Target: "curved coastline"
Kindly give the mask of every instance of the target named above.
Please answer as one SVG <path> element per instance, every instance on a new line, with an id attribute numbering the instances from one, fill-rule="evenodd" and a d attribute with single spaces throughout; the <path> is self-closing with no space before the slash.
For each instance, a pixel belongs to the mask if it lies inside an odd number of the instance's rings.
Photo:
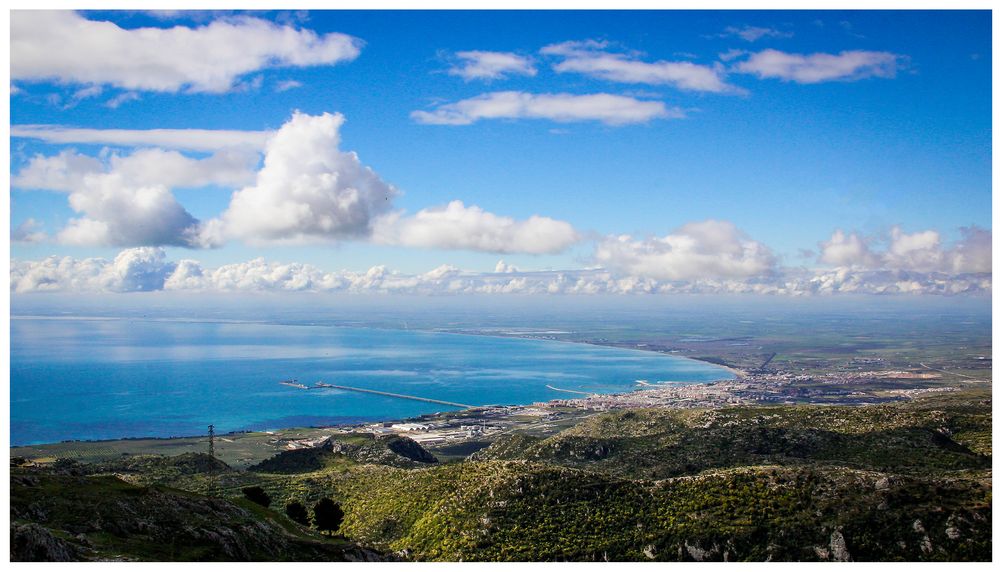
<path id="1" fill-rule="evenodd" d="M 668 354 L 654 350 L 635 347 L 625 347 L 608 344 L 603 344 L 587 341 L 565 340 L 534 337 L 519 335 L 508 335 L 432 330 L 415 329 L 409 330 L 402 330 L 390 328 L 378 328 L 362 326 L 356 328 L 373 330 L 378 329 L 393 331 L 408 331 L 425 333 L 505 339 L 514 339 L 550 343 L 558 343 L 596 347 L 629 352 L 638 352 L 646 354 L 655 354 L 664 358 L 676 360 L 687 360 L 696 362 L 700 364 L 705 364 L 728 371 L 737 378 L 745 376 L 746 372 L 732 367 L 693 357 Z M 341 328 L 349 328 L 352 326 L 330 326 Z M 712 382 L 723 380 L 712 380 Z"/>
<path id="2" fill-rule="evenodd" d="M 479 338 L 501 338 L 519 340 L 526 342 L 559 342 L 583 346 L 597 347 L 617 352 L 637 352 L 645 355 L 656 354 L 671 361 L 690 360 L 704 366 L 725 370 L 738 378 L 742 372 L 723 365 L 684 356 L 678 356 L 641 348 L 630 348 L 582 341 L 541 338 L 522 335 L 507 335 L 476 332 L 472 333 L 422 329 L 407 329 L 353 325 L 286 323 L 269 321 L 249 323 L 260 325 L 287 326 L 305 326 L 316 328 L 352 330 L 373 330 L 430 335 L 472 336 Z M 70 438 L 43 442 L 36 442 L 20 446 L 29 446 L 71 442 L 79 442 L 83 443 L 151 439 L 160 440 L 186 438 L 200 435 L 155 435 L 150 436 L 128 435 L 107 438 L 85 439 Z M 258 429 L 235 429 L 232 433 L 258 432 L 299 428 L 342 427 L 358 425 L 356 421 L 327 424 L 303 425 L 279 425 Z M 627 391 L 600 391 L 586 392 L 595 395 L 609 395 L 627 393 L 649 389 L 648 387 L 634 386 Z M 536 398 L 526 397 L 515 402 L 503 403 L 509 407 L 525 407 L 541 401 Z M 65 317 L 48 317 L 48 319 L 93 320 L 108 320 L 108 317 L 70 316 Z M 717 379 L 681 381 L 685 384 L 703 384 L 724 381 L 732 378 L 721 378 Z M 379 421 L 390 421 L 411 419 L 434 412 L 379 419 Z M 231 320 L 197 320 L 198 323 L 234 324 Z M 177 320 L 149 318 L 140 321 L 170 323 L 178 323 Z M 477 405 L 472 409 L 490 407 L 490 405 Z M 132 322 L 137 321 L 133 318 L 120 318 Z M 22 319 L 32 319 L 36 316 L 23 316 Z M 553 398 L 541 402 L 553 401 L 557 399 Z"/>
<path id="3" fill-rule="evenodd" d="M 726 370 L 733 374 L 734 378 L 741 378 L 747 375 L 745 371 L 733 367 L 694 357 L 670 355 L 654 350 L 639 348 L 622 348 L 615 346 L 583 341 L 582 342 L 566 341 L 568 343 L 577 343 L 602 347 L 610 347 L 620 349 L 628 349 L 638 351 L 650 352 L 672 358 L 690 360 L 711 365 L 718 368 Z M 727 380 L 713 380 L 702 383 L 715 383 L 719 381 L 729 381 Z M 562 340 L 552 340 L 555 341 L 564 341 Z"/>

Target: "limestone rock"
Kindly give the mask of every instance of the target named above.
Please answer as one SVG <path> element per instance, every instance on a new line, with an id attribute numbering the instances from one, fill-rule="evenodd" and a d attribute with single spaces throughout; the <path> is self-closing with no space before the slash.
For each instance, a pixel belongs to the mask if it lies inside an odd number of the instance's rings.
<path id="1" fill-rule="evenodd" d="M 846 541 L 843 535 L 840 531 L 835 531 L 831 534 L 830 541 L 830 551 L 832 556 L 835 561 L 848 562 L 852 560 L 851 556 L 847 548 Z"/>
<path id="2" fill-rule="evenodd" d="M 34 523 L 19 525 L 11 523 L 11 538 L 10 557 L 12 561 L 45 562 L 68 562 L 80 560 L 79 550 L 67 542 L 55 537 L 44 527 Z"/>

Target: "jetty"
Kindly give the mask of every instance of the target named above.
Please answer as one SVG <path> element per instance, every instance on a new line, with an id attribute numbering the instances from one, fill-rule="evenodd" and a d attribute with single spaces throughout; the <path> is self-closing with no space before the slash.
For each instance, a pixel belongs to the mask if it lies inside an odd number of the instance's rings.
<path id="1" fill-rule="evenodd" d="M 545 387 L 551 390 L 562 392 L 578 394 L 593 397 L 598 396 L 598 394 L 593 392 L 589 392 L 558 388 L 551 385 L 546 385 Z"/>
<path id="2" fill-rule="evenodd" d="M 426 402 L 438 404 L 465 409 L 469 409 L 477 407 L 477 406 L 417 396 L 387 392 L 376 390 L 333 384 L 322 382 L 316 382 L 311 388 L 300 384 L 292 385 L 296 387 L 303 389 L 334 389 L 379 395 L 382 396 Z M 287 383 L 282 383 L 286 385 L 291 385 Z"/>

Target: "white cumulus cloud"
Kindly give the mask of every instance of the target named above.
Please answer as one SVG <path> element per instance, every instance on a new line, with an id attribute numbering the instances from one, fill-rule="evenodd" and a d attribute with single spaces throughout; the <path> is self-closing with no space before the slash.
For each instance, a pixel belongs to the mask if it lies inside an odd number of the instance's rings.
<path id="1" fill-rule="evenodd" d="M 507 263 L 502 259 L 495 265 L 494 273 L 509 273 L 518 272 L 519 268 L 513 265 Z"/>
<path id="2" fill-rule="evenodd" d="M 820 262 L 839 267 L 851 267 L 870 268 L 879 266 L 879 258 L 870 249 L 867 241 L 855 233 L 847 234 L 838 229 L 833 234 L 830 240 L 820 243 L 821 250 L 820 257 Z"/>
<path id="3" fill-rule="evenodd" d="M 915 295 L 928 294 L 933 295 L 990 294 L 992 286 L 990 273 L 969 273 L 963 274 L 925 273 L 902 270 L 862 270 L 843 267 L 829 270 L 817 270 L 807 273 L 786 276 L 777 293 L 787 293 L 795 295 L 864 294 L 889 295 Z"/>
<path id="4" fill-rule="evenodd" d="M 318 34 L 310 30 L 278 25 L 267 20 L 243 16 L 220 19 L 199 27 L 174 26 L 125 29 L 110 21 L 91 20 L 73 11 L 39 10 L 11 11 L 11 79 L 23 81 L 53 80 L 62 83 L 109 85 L 128 90 L 222 93 L 231 90 L 241 76 L 267 68 L 330 65 L 355 59 L 360 54 L 361 40 L 339 33 Z"/>
<path id="5" fill-rule="evenodd" d="M 268 261 L 262 258 L 208 269 L 195 260 L 168 261 L 161 248 L 135 248 L 124 250 L 112 261 L 100 258 L 79 259 L 55 256 L 36 261 L 12 260 L 10 268 L 11 291 L 18 294 L 49 291 L 72 292 L 124 292 L 161 290 L 203 292 L 293 292 L 399 293 L 429 295 L 475 294 L 598 295 L 752 294 L 782 296 L 803 296 L 849 294 L 901 295 L 990 295 L 992 283 L 990 272 L 948 273 L 842 268 L 813 270 L 778 268 L 764 274 L 739 277 L 702 277 L 678 280 L 629 275 L 606 268 L 524 272 L 499 263 L 496 273 L 467 272 L 446 264 L 421 274 L 403 274 L 378 265 L 361 272 L 345 270 L 330 272 L 309 264 Z"/>
<path id="6" fill-rule="evenodd" d="M 183 187 L 192 188 L 210 185 L 233 186 L 249 183 L 253 178 L 260 155 L 251 150 L 231 149 L 219 151 L 205 158 L 194 158 L 183 155 L 176 151 L 151 148 L 138 150 L 128 155 L 112 154 L 106 161 L 71 150 L 64 150 L 54 156 L 36 155 L 12 178 L 12 185 L 16 187 L 70 192 L 80 190 L 88 184 L 85 179 L 104 174 L 118 174 L 126 184 L 138 186 L 159 185 L 169 187 Z"/>
<path id="7" fill-rule="evenodd" d="M 105 170 L 104 164 L 97 158 L 86 155 L 80 154 L 72 150 L 65 150 L 55 155 L 47 156 L 39 154 L 34 156 L 19 172 L 12 176 L 11 183 L 13 187 L 32 189 L 56 190 L 69 192 L 81 185 L 83 176 L 101 172 Z"/>
<path id="8" fill-rule="evenodd" d="M 952 248 L 948 250 L 947 258 L 952 272 L 961 273 L 992 273 L 992 231 L 973 226 L 961 228 L 962 239 L 955 243 Z"/>
<path id="9" fill-rule="evenodd" d="M 965 274 L 970 273 L 990 273 L 992 268 L 992 232 L 974 226 L 960 229 L 962 238 L 949 247 L 945 246 L 938 231 L 930 230 L 908 233 L 897 227 L 892 227 L 887 242 L 872 237 L 864 237 L 854 233 L 847 235 L 841 230 L 836 230 L 830 240 L 821 243 L 820 262 L 837 267 L 867 270 L 890 270 L 927 273 Z M 885 242 L 882 249 L 877 248 L 880 242 Z"/>
<path id="10" fill-rule="evenodd" d="M 70 208 L 84 216 L 72 219 L 56 236 L 60 242 L 79 245 L 152 246 L 157 245 L 199 246 L 200 223 L 178 203 L 170 189 L 180 187 L 196 188 L 211 185 L 233 186 L 253 181 L 258 153 L 246 150 L 224 150 L 202 159 L 184 156 L 178 152 L 159 149 L 140 149 L 128 155 L 113 154 L 103 160 L 66 150 L 52 156 L 36 155 L 12 179 L 12 185 L 16 187 L 67 192 Z"/>
<path id="11" fill-rule="evenodd" d="M 805 84 L 810 84 L 831 81 L 849 81 L 872 77 L 890 78 L 894 77 L 902 59 L 899 55 L 887 52 L 855 50 L 831 54 L 826 53 L 800 54 L 788 53 L 772 49 L 767 49 L 750 55 L 748 59 L 735 65 L 734 69 L 739 72 L 756 75 L 761 78 L 773 78 Z"/>
<path id="12" fill-rule="evenodd" d="M 136 185 L 118 173 L 102 175 L 85 177 L 82 186 L 69 194 L 69 204 L 73 210 L 84 215 L 70 220 L 56 237 L 60 242 L 77 245 L 115 245 L 120 246 L 153 245 L 196 246 L 198 241 L 199 222 L 180 205 L 167 187 L 163 185 Z"/>
<path id="13" fill-rule="evenodd" d="M 293 291 L 337 289 L 340 285 L 333 275 L 325 273 L 311 265 L 298 263 L 285 264 L 279 263 L 269 263 L 261 257 L 247 262 L 225 265 L 207 275 L 201 287 L 222 290 L 267 291 L 276 290 Z M 177 280 L 170 284 L 178 288 Z"/>
<path id="14" fill-rule="evenodd" d="M 608 125 L 621 125 L 647 122 L 653 119 L 685 117 L 683 111 L 677 108 L 668 108 L 663 102 L 637 99 L 632 97 L 604 93 L 580 95 L 563 93 L 553 94 L 536 94 L 514 91 L 488 93 L 456 102 L 440 105 L 429 111 L 421 110 L 413 111 L 410 116 L 419 123 L 445 125 L 468 125 L 484 119 L 546 119 L 559 122 L 598 121 Z"/>
<path id="15" fill-rule="evenodd" d="M 540 254 L 561 252 L 579 240 L 580 236 L 569 223 L 537 215 L 521 221 L 488 212 L 477 206 L 466 206 L 462 201 L 456 200 L 442 207 L 424 209 L 411 216 L 406 216 L 400 213 L 392 213 L 379 218 L 376 222 L 373 238 L 379 243 L 425 248 L 464 249 L 497 253 L 519 253 Z"/>
<path id="16" fill-rule="evenodd" d="M 919 271 L 932 271 L 942 269 L 946 264 L 945 259 L 948 255 L 941 249 L 941 237 L 937 231 L 929 230 L 907 234 L 897 227 L 891 229 L 891 239 L 888 250 L 883 256 L 885 266 L 889 268 L 907 269 Z"/>
<path id="17" fill-rule="evenodd" d="M 227 209 L 221 216 L 206 223 L 201 238 L 204 244 L 218 244 L 234 237 L 256 242 L 326 240 L 368 237 L 373 217 L 388 211 L 397 192 L 395 188 L 385 182 L 371 169 L 363 165 L 355 153 L 341 151 L 339 130 L 344 121 L 343 115 L 326 113 L 316 116 L 297 112 L 271 138 L 266 147 L 263 166 L 253 184 L 235 192 Z"/>
<path id="18" fill-rule="evenodd" d="M 479 51 L 462 51 L 454 54 L 460 61 L 448 70 L 448 74 L 460 77 L 467 81 L 474 80 L 491 80 L 502 79 L 510 75 L 536 76 L 537 72 L 532 63 L 531 59 L 511 52 Z"/>
<path id="19" fill-rule="evenodd" d="M 411 216 L 392 211 L 392 202 L 398 191 L 361 162 L 355 153 L 340 150 L 340 129 L 345 118 L 338 114 L 309 115 L 298 112 L 267 140 L 262 167 L 256 171 L 261 155 L 250 147 L 224 148 L 200 159 L 160 148 L 138 149 L 127 155 L 105 150 L 97 158 L 66 149 L 52 156 L 35 155 L 12 178 L 14 187 L 68 192 L 70 206 L 83 216 L 71 220 L 56 238 L 70 244 L 90 245 L 214 247 L 236 238 L 253 243 L 297 243 L 313 241 L 366 240 L 409 247 L 463 249 L 502 253 L 548 253 L 562 251 L 580 238 L 569 223 L 537 215 L 521 220 L 500 216 L 455 200 L 446 206 L 424 209 Z M 210 186 L 237 187 L 225 212 L 205 222 L 198 221 L 177 202 L 170 189 Z"/>
<path id="20" fill-rule="evenodd" d="M 654 278 L 660 280 L 694 280 L 710 278 L 743 278 L 765 274 L 773 270 L 776 261 L 771 251 L 763 244 L 751 239 L 730 222 L 725 221 L 707 220 L 684 225 L 667 236 L 638 240 L 626 235 L 605 238 L 597 246 L 594 257 L 597 261 L 612 270 L 627 275 Z"/>
<path id="21" fill-rule="evenodd" d="M 37 262 L 11 261 L 11 290 L 18 293 L 47 291 L 90 292 L 122 292 L 162 290 L 166 281 L 176 268 L 174 263 L 167 261 L 163 249 L 146 247 L 123 250 L 112 262 L 101 258 L 91 258 L 80 260 L 69 257 L 52 256 Z"/>
<path id="22" fill-rule="evenodd" d="M 572 72 L 613 82 L 667 85 L 683 90 L 714 93 L 739 92 L 739 88 L 726 83 L 719 69 L 686 61 L 665 61 L 647 62 L 639 60 L 628 54 L 608 51 L 609 43 L 590 40 L 565 42 L 547 46 L 541 49 L 542 54 L 563 57 L 553 68 L 559 73 Z"/>

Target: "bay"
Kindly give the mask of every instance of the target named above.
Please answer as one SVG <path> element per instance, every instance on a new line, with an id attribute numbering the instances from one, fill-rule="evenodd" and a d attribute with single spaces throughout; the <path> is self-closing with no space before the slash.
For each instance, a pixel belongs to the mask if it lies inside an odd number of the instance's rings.
<path id="1" fill-rule="evenodd" d="M 694 383 L 732 377 L 727 370 L 702 362 L 650 352 L 553 341 L 418 331 L 235 322 L 204 322 L 127 319 L 71 319 L 18 317 L 11 319 L 11 445 L 26 445 L 60 441 L 200 435 L 213 423 L 217 431 L 260 430 L 404 418 L 451 409 L 444 405 L 334 389 L 304 390 L 279 384 L 279 380 L 294 379 L 309 386 L 317 381 L 473 405 L 501 404 L 512 405 L 580 396 L 551 388 L 592 393 L 613 393 L 637 389 L 636 381 Z"/>

